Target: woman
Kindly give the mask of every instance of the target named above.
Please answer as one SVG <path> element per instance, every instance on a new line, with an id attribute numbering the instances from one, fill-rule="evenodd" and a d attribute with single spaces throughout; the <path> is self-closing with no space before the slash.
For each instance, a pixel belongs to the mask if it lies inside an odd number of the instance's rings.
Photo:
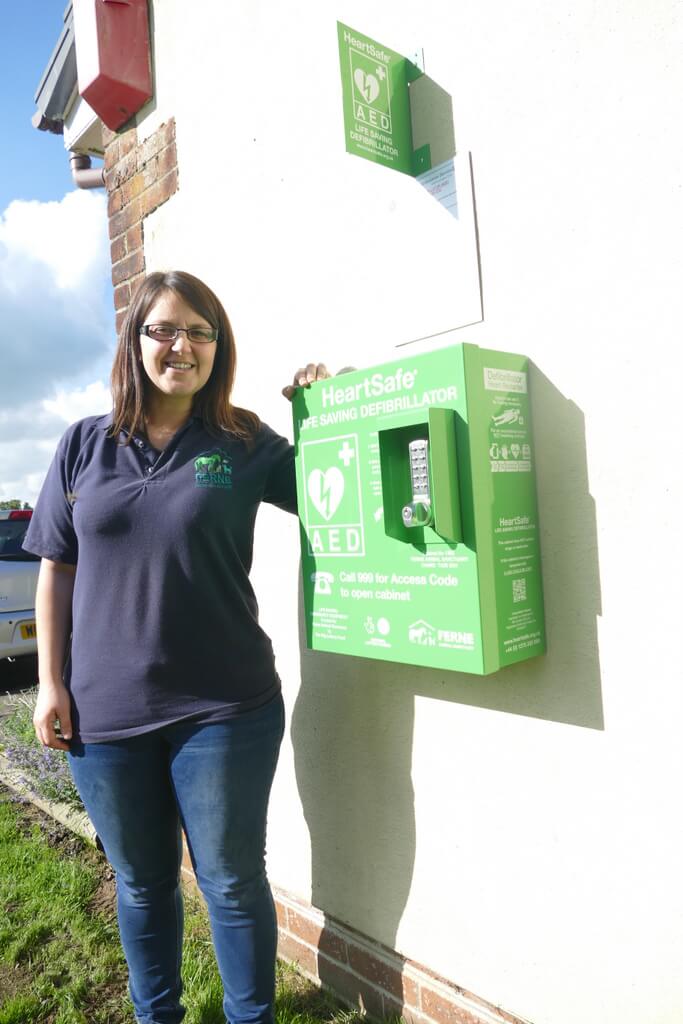
<path id="1" fill-rule="evenodd" d="M 143 1024 L 173 1024 L 182 1020 L 181 991 L 182 900 L 179 885 L 182 824 L 199 886 L 206 900 L 225 994 L 224 1009 L 231 1024 L 271 1022 L 277 925 L 264 863 L 266 810 L 283 730 L 283 704 L 270 641 L 258 624 L 257 604 L 249 581 L 255 516 L 260 500 L 296 512 L 293 451 L 289 443 L 247 411 L 230 404 L 235 368 L 235 346 L 228 318 L 215 293 L 190 273 L 153 273 L 142 282 L 126 314 L 112 371 L 113 413 L 72 424 L 61 440 L 35 509 L 24 546 L 42 557 L 36 601 L 40 682 L 34 722 L 41 744 L 66 751 L 77 788 L 116 873 L 118 920 L 137 1020 Z M 328 374 L 323 366 L 308 365 L 283 392 Z"/>

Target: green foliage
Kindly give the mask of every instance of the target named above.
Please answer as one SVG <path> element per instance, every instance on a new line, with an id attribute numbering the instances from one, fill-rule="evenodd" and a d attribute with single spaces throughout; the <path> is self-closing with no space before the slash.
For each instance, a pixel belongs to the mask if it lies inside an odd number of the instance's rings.
<path id="1" fill-rule="evenodd" d="M 37 694 L 37 688 L 19 694 L 13 694 L 7 698 L 12 712 L 0 721 L 0 729 L 5 736 L 12 738 L 27 745 L 33 745 L 37 743 L 32 721 L 33 711 Z"/>
<path id="2" fill-rule="evenodd" d="M 21 778 L 32 792 L 48 801 L 65 803 L 79 810 L 83 810 L 82 803 L 72 779 L 64 752 L 41 747 L 35 735 L 32 719 L 38 688 L 10 697 L 11 713 L 0 719 L 0 749 L 11 765 L 21 773 Z"/>

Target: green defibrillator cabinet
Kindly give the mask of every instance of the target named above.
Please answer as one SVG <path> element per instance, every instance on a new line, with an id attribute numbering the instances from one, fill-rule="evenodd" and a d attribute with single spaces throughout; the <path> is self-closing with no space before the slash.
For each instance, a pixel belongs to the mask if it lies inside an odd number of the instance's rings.
<path id="1" fill-rule="evenodd" d="M 485 675 L 545 651 L 545 640 L 536 495 L 526 357 L 464 344 L 424 354 L 405 355 L 394 362 L 324 380 L 296 393 L 293 404 L 307 642 L 310 649 Z"/>

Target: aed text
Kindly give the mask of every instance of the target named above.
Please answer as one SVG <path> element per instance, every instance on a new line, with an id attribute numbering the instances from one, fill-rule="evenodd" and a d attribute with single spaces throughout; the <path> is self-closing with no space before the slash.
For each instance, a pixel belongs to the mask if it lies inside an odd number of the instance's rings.
<path id="1" fill-rule="evenodd" d="M 309 529 L 309 541 L 311 554 L 318 555 L 337 555 L 360 556 L 364 554 L 362 533 L 357 526 L 324 527 L 320 526 Z"/>
<path id="2" fill-rule="evenodd" d="M 386 114 L 375 110 L 360 103 L 355 103 L 354 115 L 359 123 L 355 126 L 359 132 L 363 132 L 368 124 L 376 129 L 380 129 L 384 132 L 391 132 L 391 120 Z M 373 137 L 381 139 L 389 144 L 391 143 L 391 137 L 386 137 L 376 132 L 372 133 L 366 131 L 365 134 L 372 134 Z"/>

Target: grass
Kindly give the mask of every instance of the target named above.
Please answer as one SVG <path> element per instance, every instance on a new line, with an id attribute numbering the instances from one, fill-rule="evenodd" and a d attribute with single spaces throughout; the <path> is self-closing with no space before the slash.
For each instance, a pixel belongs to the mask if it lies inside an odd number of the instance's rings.
<path id="1" fill-rule="evenodd" d="M 134 1024 L 134 1016 L 127 992 L 126 970 L 115 925 L 113 873 L 103 856 L 55 821 L 0 787 L 0 1024 Z M 213 954 L 209 928 L 203 900 L 187 892 L 185 940 L 183 965 L 185 1024 L 224 1024 L 221 984 Z M 279 964 L 275 1024 L 357 1024 L 360 1015 L 344 1010 L 289 966 Z"/>
<path id="2" fill-rule="evenodd" d="M 97 854 L 67 834 L 66 849 L 60 852 L 54 837 L 58 829 L 43 831 L 35 816 L 5 796 L 0 805 L 0 1024 L 128 1024 L 134 1020 L 126 995 L 125 967 L 112 914 L 94 909 L 103 875 Z M 80 856 L 73 856 L 75 846 Z"/>
<path id="3" fill-rule="evenodd" d="M 127 975 L 115 921 L 113 872 L 102 855 L 27 802 L 13 796 L 0 786 L 0 1024 L 134 1024 L 133 1010 L 127 994 Z M 42 749 L 36 741 L 32 721 L 36 688 L 9 697 L 9 713 L 0 719 L 0 750 L 21 775 L 30 791 L 50 802 L 61 802 L 83 810 L 63 752 Z M 185 1024 L 223 1024 L 222 987 L 216 966 L 205 907 L 200 897 L 186 892 L 183 968 Z M 276 1024 L 357 1024 L 360 1014 L 342 1008 L 287 964 L 278 963 L 276 1010 Z"/>

